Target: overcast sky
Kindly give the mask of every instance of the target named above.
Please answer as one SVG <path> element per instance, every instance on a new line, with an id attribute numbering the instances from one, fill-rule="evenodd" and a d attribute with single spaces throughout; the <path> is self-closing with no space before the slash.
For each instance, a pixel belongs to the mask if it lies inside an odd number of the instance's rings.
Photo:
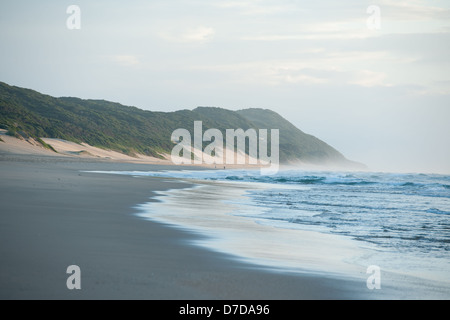
<path id="1" fill-rule="evenodd" d="M 450 172 L 450 1 L 345 0 L 341 1 L 253 0 L 227 1 L 210 0 L 120 1 L 48 1 L 1 0 L 0 8 L 0 80 L 9 84 L 33 89 L 51 95 L 109 100 L 150 110 L 169 111 L 194 108 L 198 106 L 216 106 L 235 110 L 252 107 L 269 108 L 279 113 L 307 133 L 313 134 L 342 152 L 347 158 L 365 163 L 374 170 L 395 171 Z M 80 7 L 80 29 L 69 29 L 66 22 L 78 22 L 67 9 L 71 4 Z"/>

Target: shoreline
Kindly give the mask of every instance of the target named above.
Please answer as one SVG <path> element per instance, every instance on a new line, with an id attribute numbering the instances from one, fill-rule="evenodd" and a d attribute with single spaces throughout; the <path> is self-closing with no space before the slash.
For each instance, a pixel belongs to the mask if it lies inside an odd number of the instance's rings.
<path id="1" fill-rule="evenodd" d="M 0 226 L 1 255 L 0 298 L 6 299 L 239 299 L 295 300 L 300 299 L 364 299 L 381 298 L 377 294 L 366 289 L 365 284 L 327 276 L 298 275 L 270 272 L 256 265 L 235 260 L 226 255 L 192 245 L 191 241 L 198 241 L 201 236 L 159 223 L 145 221 L 137 217 L 137 205 L 151 201 L 156 191 L 185 187 L 179 183 L 157 178 L 147 178 L 137 179 L 130 176 L 118 176 L 80 173 L 84 170 L 159 170 L 169 169 L 165 166 L 144 165 L 73 159 L 60 161 L 52 157 L 17 155 L 0 153 L 0 172 L 2 179 L 0 195 L 3 208 Z M 66 267 L 74 264 L 81 266 L 82 290 L 68 290 L 66 286 Z"/>
<path id="2" fill-rule="evenodd" d="M 242 261 L 275 271 L 292 273 L 326 275 L 334 274 L 338 277 L 346 277 L 365 282 L 365 277 L 358 279 L 360 275 L 366 271 L 364 268 L 344 262 L 353 256 L 362 254 L 358 243 L 342 236 L 289 228 L 275 227 L 258 222 L 257 218 L 249 218 L 240 214 L 240 210 L 245 210 L 247 199 L 246 191 L 270 188 L 259 183 L 242 182 L 202 181 L 183 179 L 187 183 L 192 184 L 184 188 L 159 191 L 153 199 L 158 200 L 137 206 L 143 211 L 138 215 L 150 221 L 171 225 L 175 227 L 204 235 L 207 239 L 195 241 L 195 244 L 213 251 L 229 254 Z M 184 204 L 195 197 L 196 201 L 185 208 Z M 334 271 L 329 269 L 331 264 Z"/>
<path id="3" fill-rule="evenodd" d="M 376 257 L 381 249 L 346 236 L 294 228 L 288 224 L 275 226 L 264 223 L 254 216 L 250 218 L 244 207 L 248 205 L 245 193 L 249 190 L 272 188 L 277 186 L 264 186 L 260 183 L 242 182 L 208 181 L 185 178 L 181 180 L 194 184 L 182 189 L 175 189 L 157 192 L 156 200 L 139 206 L 143 212 L 139 215 L 150 221 L 167 224 L 179 230 L 185 230 L 202 235 L 202 239 L 194 241 L 192 244 L 218 253 L 224 253 L 230 256 L 233 260 L 254 265 L 269 272 L 284 274 L 342 279 L 365 285 L 370 275 L 369 269 L 378 265 L 380 261 Z M 412 273 L 402 269 L 390 268 L 383 265 L 382 274 L 383 289 L 376 293 L 371 293 L 372 298 L 391 299 L 448 299 L 449 279 L 422 273 Z M 196 202 L 189 202 L 189 208 L 183 204 L 195 198 Z M 176 212 L 176 214 L 167 214 L 167 212 Z M 263 210 L 260 206 L 257 210 Z"/>

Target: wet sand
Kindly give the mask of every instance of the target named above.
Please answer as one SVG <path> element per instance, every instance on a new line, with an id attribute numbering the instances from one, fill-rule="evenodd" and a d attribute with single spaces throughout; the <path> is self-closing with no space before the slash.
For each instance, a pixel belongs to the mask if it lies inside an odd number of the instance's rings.
<path id="1" fill-rule="evenodd" d="M 196 299 L 290 299 L 370 299 L 376 297 L 363 283 L 342 279 L 304 274 L 293 274 L 269 271 L 252 264 L 236 261 L 232 257 L 190 244 L 198 235 L 139 217 L 136 206 L 149 201 L 155 191 L 186 187 L 185 183 L 152 177 L 133 178 L 129 176 L 88 173 L 81 171 L 98 170 L 163 170 L 171 167 L 159 165 L 116 163 L 107 161 L 39 155 L 18 155 L 2 152 L 0 156 L 0 258 L 0 299 Z M 81 290 L 69 290 L 65 284 L 69 275 L 65 272 L 69 265 L 78 265 L 81 270 Z"/>

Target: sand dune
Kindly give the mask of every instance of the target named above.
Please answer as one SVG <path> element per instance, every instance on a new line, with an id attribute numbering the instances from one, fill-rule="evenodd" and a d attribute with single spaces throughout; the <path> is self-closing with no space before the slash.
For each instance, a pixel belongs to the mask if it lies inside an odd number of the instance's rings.
<path id="1" fill-rule="evenodd" d="M 23 154 L 56 156 L 60 156 L 104 160 L 110 160 L 116 162 L 151 164 L 173 165 L 172 159 L 170 154 L 162 154 L 164 159 L 138 154 L 134 157 L 112 150 L 108 150 L 92 146 L 86 143 L 80 144 L 62 139 L 48 138 L 40 138 L 46 143 L 52 147 L 57 153 L 42 146 L 39 142 L 32 138 L 17 138 L 6 135 L 6 130 L 0 130 L 0 136 L 4 142 L 0 141 L 0 151 L 17 154 Z M 228 164 L 224 165 L 206 164 L 213 161 L 211 156 L 203 153 L 199 150 L 194 149 L 195 157 L 204 159 L 202 164 L 185 164 L 183 165 L 208 167 L 213 168 L 222 168 L 222 166 L 229 168 L 259 168 L 261 165 L 249 165 L 249 156 L 239 153 L 235 153 L 235 163 L 243 162 L 248 163 L 244 165 L 240 164 Z"/>
<path id="2" fill-rule="evenodd" d="M 48 138 L 42 138 L 43 141 L 54 148 L 57 152 L 57 153 L 42 146 L 39 142 L 32 138 L 17 138 L 6 135 L 6 130 L 0 130 L 0 136 L 3 141 L 0 141 L 0 151 L 17 154 L 47 155 L 50 156 L 63 156 L 81 158 L 91 158 L 117 161 L 122 162 L 133 162 L 157 164 L 171 164 L 170 160 L 157 158 L 143 155 L 137 155 L 135 158 L 115 151 L 103 149 L 89 145 L 85 143 L 79 144 L 73 142 L 60 139 Z"/>
<path id="3" fill-rule="evenodd" d="M 153 157 L 142 155 L 138 155 L 134 157 L 115 151 L 103 149 L 89 145 L 85 143 L 78 144 L 73 142 L 68 141 L 59 139 L 47 138 L 43 138 L 42 140 L 53 147 L 58 153 L 71 156 L 94 158 L 106 159 L 118 161 L 131 162 L 156 163 L 164 163 L 169 164 L 170 161 L 166 159 L 160 159 Z"/>
<path id="4" fill-rule="evenodd" d="M 6 130 L 0 129 L 0 137 L 2 141 L 0 141 L 0 151 L 12 153 L 17 154 L 33 154 L 37 155 L 56 154 L 50 150 L 43 147 L 42 145 L 32 138 L 22 139 L 17 138 L 6 135 Z"/>

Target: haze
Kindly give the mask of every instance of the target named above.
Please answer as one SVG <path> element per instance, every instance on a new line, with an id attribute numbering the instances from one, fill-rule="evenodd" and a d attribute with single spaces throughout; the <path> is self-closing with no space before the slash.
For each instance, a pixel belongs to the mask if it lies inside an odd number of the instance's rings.
<path id="1" fill-rule="evenodd" d="M 255 107 L 273 109 L 307 133 L 315 135 L 340 151 L 349 159 L 362 162 L 377 171 L 450 173 L 450 63 L 450 3 L 446 1 L 317 1 L 313 2 L 248 0 L 238 1 L 199 0 L 171 1 L 20 1 L 3 0 L 0 4 L 0 81 L 59 97 L 72 96 L 88 99 L 103 99 L 150 110 L 171 111 L 206 106 L 222 107 L 234 110 Z M 80 29 L 69 29 L 66 23 L 70 15 L 66 11 L 71 4 L 81 8 Z M 379 28 L 371 23 L 374 16 L 369 6 L 379 8 Z"/>

